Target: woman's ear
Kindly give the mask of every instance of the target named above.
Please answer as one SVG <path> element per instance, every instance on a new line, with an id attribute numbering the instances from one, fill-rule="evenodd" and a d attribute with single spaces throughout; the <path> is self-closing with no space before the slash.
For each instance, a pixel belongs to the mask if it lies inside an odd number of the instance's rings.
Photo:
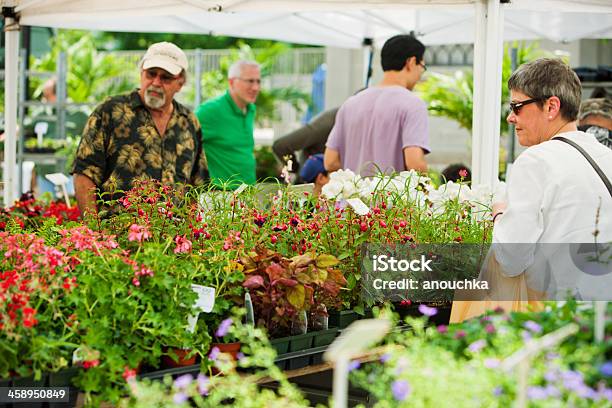
<path id="1" fill-rule="evenodd" d="M 550 119 L 552 119 L 556 117 L 560 112 L 561 104 L 560 100 L 557 96 L 553 96 L 548 99 L 547 107 L 549 118 Z"/>

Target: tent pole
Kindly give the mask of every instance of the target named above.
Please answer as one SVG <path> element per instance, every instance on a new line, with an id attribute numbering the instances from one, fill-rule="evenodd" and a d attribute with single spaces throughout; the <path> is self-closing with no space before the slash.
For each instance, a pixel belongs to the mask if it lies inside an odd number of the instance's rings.
<path id="1" fill-rule="evenodd" d="M 364 88 L 369 87 L 369 83 L 373 73 L 372 69 L 372 65 L 374 56 L 374 43 L 372 38 L 364 38 L 362 45 L 367 48 L 368 52 L 366 58 L 365 75 L 365 81 Z"/>
<path id="2" fill-rule="evenodd" d="M 476 28 L 474 48 L 474 91 L 472 161 L 473 184 L 483 184 L 492 187 L 498 179 L 500 135 L 501 95 L 501 78 L 503 47 L 503 15 L 499 0 L 480 0 L 475 4 L 476 18 Z"/>
<path id="3" fill-rule="evenodd" d="M 3 202 L 5 207 L 9 207 L 17 199 L 15 190 L 16 162 L 17 109 L 18 58 L 20 26 L 13 8 L 3 8 L 5 33 L 5 125 L 4 158 L 3 185 L 4 191 Z"/>

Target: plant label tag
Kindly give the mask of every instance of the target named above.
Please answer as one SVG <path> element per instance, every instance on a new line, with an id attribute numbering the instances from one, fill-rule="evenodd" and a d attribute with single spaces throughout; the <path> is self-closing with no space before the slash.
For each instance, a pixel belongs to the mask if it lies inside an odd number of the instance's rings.
<path id="1" fill-rule="evenodd" d="M 234 195 L 238 195 L 245 190 L 248 186 L 247 184 L 243 183 L 234 191 Z"/>
<path id="2" fill-rule="evenodd" d="M 347 202 L 355 212 L 359 215 L 365 215 L 369 213 L 370 212 L 370 208 L 359 198 L 351 198 L 346 200 Z"/>
<path id="3" fill-rule="evenodd" d="M 210 313 L 213 309 L 215 301 L 215 288 L 211 287 L 194 284 L 192 284 L 192 290 L 199 296 L 195 303 L 194 308 L 206 313 Z"/>
<path id="4" fill-rule="evenodd" d="M 194 334 L 197 323 L 199 316 L 199 314 L 200 313 L 188 316 L 188 324 L 187 331 Z"/>
<path id="5" fill-rule="evenodd" d="M 69 181 L 68 177 L 65 174 L 61 173 L 53 173 L 51 174 L 46 174 L 45 177 L 47 179 L 52 183 L 57 186 L 60 186 L 64 184 L 67 184 Z"/>

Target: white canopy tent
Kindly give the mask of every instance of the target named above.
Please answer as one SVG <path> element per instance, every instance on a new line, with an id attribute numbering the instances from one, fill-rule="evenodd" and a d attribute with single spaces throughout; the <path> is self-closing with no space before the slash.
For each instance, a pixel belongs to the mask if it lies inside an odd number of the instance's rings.
<path id="1" fill-rule="evenodd" d="M 557 41 L 585 38 L 612 38 L 612 2 L 608 0 L 512 0 L 512 4 L 500 4 L 500 0 L 329 0 L 110 0 L 1 0 L 5 11 L 6 42 L 5 75 L 5 159 L 9 165 L 4 175 L 4 203 L 11 203 L 16 197 L 12 188 L 15 175 L 18 32 L 20 25 L 27 25 L 119 31 L 197 33 L 283 40 L 293 42 L 353 48 L 361 47 L 364 38 L 371 38 L 380 43 L 392 35 L 414 31 L 425 44 L 458 43 L 474 43 L 474 116 L 472 165 L 475 183 L 491 184 L 498 178 L 499 104 L 500 95 L 502 40 L 547 38 Z"/>

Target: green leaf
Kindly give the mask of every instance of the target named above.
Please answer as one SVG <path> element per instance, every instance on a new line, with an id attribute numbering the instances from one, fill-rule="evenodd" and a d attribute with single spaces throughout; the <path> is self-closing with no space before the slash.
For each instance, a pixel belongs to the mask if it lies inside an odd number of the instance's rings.
<path id="1" fill-rule="evenodd" d="M 287 288 L 287 299 L 291 305 L 295 308 L 299 310 L 303 308 L 305 300 L 305 289 L 303 285 L 298 285 L 291 287 Z"/>
<path id="2" fill-rule="evenodd" d="M 332 267 L 338 264 L 339 260 L 335 257 L 333 255 L 323 254 L 316 257 L 316 266 L 319 268 L 325 268 Z"/>

